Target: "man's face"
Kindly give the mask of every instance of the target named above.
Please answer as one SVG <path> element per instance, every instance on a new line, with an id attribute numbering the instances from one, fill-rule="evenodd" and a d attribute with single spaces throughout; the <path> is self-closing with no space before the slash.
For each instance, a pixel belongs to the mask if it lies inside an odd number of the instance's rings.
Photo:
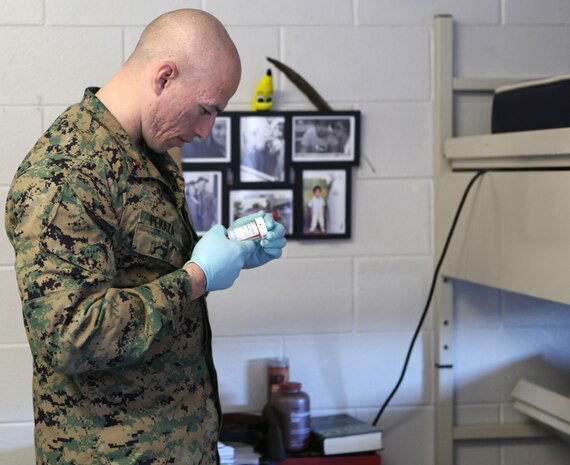
<path id="1" fill-rule="evenodd" d="M 160 153 L 164 152 L 174 147 L 181 147 L 184 143 L 189 142 L 196 137 L 205 140 L 210 133 L 217 114 L 216 106 L 209 103 L 207 99 L 200 96 L 192 89 L 180 89 L 163 93 L 156 102 L 148 117 L 148 126 L 143 134 L 146 143 L 154 150 Z"/>
<path id="2" fill-rule="evenodd" d="M 197 137 L 204 141 L 211 131 L 218 113 L 222 111 L 237 88 L 239 77 L 235 78 L 218 75 L 209 74 L 207 78 L 185 79 L 181 77 L 168 81 L 163 90 L 152 103 L 147 114 L 147 124 L 143 126 L 143 137 L 148 146 L 157 152 L 162 153 L 174 147 L 179 147 Z"/>

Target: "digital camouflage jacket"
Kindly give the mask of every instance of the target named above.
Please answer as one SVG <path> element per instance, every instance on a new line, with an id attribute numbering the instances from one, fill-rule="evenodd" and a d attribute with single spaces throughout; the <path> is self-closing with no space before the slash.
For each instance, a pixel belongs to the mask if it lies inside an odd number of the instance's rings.
<path id="1" fill-rule="evenodd" d="M 18 169 L 8 196 L 5 222 L 7 233 L 16 253 L 16 270 L 26 329 L 33 358 L 33 384 L 37 464 L 209 464 L 217 462 L 216 446 L 220 421 L 217 381 L 212 359 L 210 326 L 204 297 L 191 303 L 191 281 L 182 267 L 189 257 L 197 238 L 189 218 L 184 196 L 184 181 L 171 157 L 135 146 L 114 117 L 94 95 L 95 89 L 87 89 L 82 102 L 67 109 L 38 141 Z"/>

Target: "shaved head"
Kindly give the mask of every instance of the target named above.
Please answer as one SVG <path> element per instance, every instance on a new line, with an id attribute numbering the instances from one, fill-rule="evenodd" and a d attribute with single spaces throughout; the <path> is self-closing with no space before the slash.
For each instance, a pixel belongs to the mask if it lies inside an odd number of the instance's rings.
<path id="1" fill-rule="evenodd" d="M 237 49 L 222 23 L 209 13 L 194 9 L 180 9 L 163 14 L 150 23 L 144 30 L 134 51 L 125 64 L 113 78 L 101 88 L 97 95 L 119 121 L 135 143 L 145 143 L 155 151 L 162 152 L 198 137 L 204 139 L 209 135 L 216 117 L 225 107 L 236 91 L 241 77 L 241 64 Z"/>
<path id="2" fill-rule="evenodd" d="M 182 70 L 199 71 L 205 71 L 212 70 L 214 64 L 220 59 L 231 59 L 239 61 L 239 56 L 236 48 L 225 28 L 218 19 L 206 12 L 194 9 L 180 9 L 163 14 L 150 23 L 144 30 L 134 51 L 129 60 L 140 66 L 144 66 L 157 60 L 173 60 Z"/>

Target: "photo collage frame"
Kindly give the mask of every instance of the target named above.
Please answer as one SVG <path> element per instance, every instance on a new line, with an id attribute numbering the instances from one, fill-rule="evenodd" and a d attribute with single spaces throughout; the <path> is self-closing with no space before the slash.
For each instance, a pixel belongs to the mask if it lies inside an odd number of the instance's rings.
<path id="1" fill-rule="evenodd" d="M 352 168 L 360 163 L 360 111 L 320 112 L 316 111 L 288 112 L 223 112 L 218 116 L 207 140 L 196 139 L 182 146 L 179 153 L 186 185 L 185 196 L 197 232 L 200 236 L 218 222 L 227 226 L 240 217 L 263 210 L 270 214 L 286 228 L 286 237 L 294 239 L 345 239 L 351 237 L 351 190 Z"/>

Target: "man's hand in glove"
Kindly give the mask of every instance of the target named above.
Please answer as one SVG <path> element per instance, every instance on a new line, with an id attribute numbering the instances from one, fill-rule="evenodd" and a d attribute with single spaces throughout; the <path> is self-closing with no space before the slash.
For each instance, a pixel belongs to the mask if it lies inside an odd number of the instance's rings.
<path id="1" fill-rule="evenodd" d="M 250 241 L 241 241 L 229 240 L 226 236 L 226 230 L 224 226 L 220 225 L 216 225 L 209 230 L 197 243 L 192 253 L 191 259 L 186 263 L 194 263 L 202 269 L 206 278 L 206 283 L 205 292 L 211 291 L 225 289 L 230 287 L 238 276 L 245 263 L 246 259 L 252 254 L 256 244 Z"/>
<path id="2" fill-rule="evenodd" d="M 267 236 L 260 240 L 251 240 L 241 241 L 228 239 L 226 235 L 226 229 L 221 225 L 214 226 L 199 240 L 194 249 L 190 260 L 185 265 L 185 269 L 189 263 L 197 264 L 204 273 L 206 279 L 205 292 L 229 288 L 234 282 L 243 268 L 249 269 L 257 267 L 281 256 L 283 247 L 287 244 L 285 237 L 285 228 L 273 219 L 271 215 L 260 212 L 239 219 L 230 226 L 233 228 L 246 224 L 263 215 L 268 231 Z M 191 270 L 187 268 L 188 272 L 192 275 Z"/>
<path id="3" fill-rule="evenodd" d="M 245 225 L 253 221 L 259 217 L 263 217 L 268 231 L 267 236 L 259 241 L 252 241 L 256 246 L 250 255 L 245 260 L 244 268 L 248 269 L 257 267 L 263 265 L 268 262 L 281 256 L 283 247 L 285 247 L 287 241 L 284 236 L 285 234 L 285 228 L 279 223 L 274 220 L 270 214 L 260 211 L 237 220 L 231 225 L 229 229 Z"/>

